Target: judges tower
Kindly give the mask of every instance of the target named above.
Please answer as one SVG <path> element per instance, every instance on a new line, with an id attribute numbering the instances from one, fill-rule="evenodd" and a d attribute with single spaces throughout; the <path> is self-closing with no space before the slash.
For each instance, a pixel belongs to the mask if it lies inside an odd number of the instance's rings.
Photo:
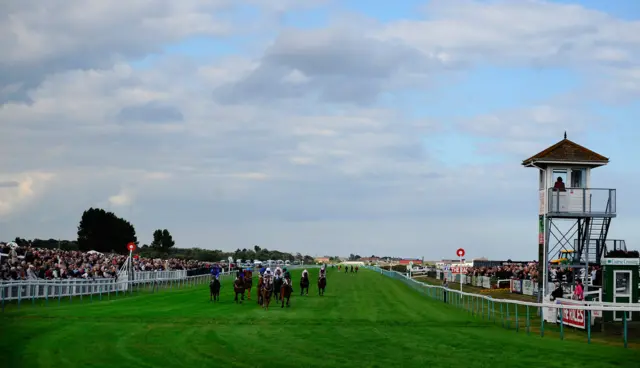
<path id="1" fill-rule="evenodd" d="M 549 294 L 549 276 L 550 264 L 558 264 L 564 268 L 570 268 L 576 271 L 583 269 L 583 277 L 587 278 L 589 265 L 599 264 L 607 248 L 607 237 L 611 221 L 616 215 L 616 189 L 591 188 L 591 170 L 608 164 L 609 159 L 568 139 L 565 131 L 564 139 L 522 162 L 523 166 L 539 169 L 539 233 L 538 237 L 540 274 L 539 285 L 543 297 Z M 625 244 L 614 240 L 610 247 L 619 248 Z"/>

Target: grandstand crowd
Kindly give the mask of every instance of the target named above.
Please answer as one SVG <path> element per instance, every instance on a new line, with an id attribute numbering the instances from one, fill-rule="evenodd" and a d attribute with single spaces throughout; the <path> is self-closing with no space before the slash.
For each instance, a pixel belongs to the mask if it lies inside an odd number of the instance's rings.
<path id="1" fill-rule="evenodd" d="M 127 256 L 116 254 L 105 254 L 97 252 L 68 251 L 57 249 L 34 248 L 29 246 L 12 246 L 0 242 L 0 280 L 25 280 L 48 279 L 87 278 L 115 278 L 119 270 L 125 263 Z M 155 259 L 134 257 L 133 266 L 136 271 L 192 270 L 207 267 L 209 263 L 191 260 L 173 259 Z"/>
<path id="2" fill-rule="evenodd" d="M 514 264 L 491 267 L 483 267 L 467 268 L 467 276 L 481 276 L 494 277 L 500 279 L 506 279 L 529 280 L 537 281 L 538 277 L 537 262 L 532 262 L 525 265 L 519 264 Z"/>
<path id="3" fill-rule="evenodd" d="M 531 262 L 525 265 L 519 264 L 506 265 L 491 267 L 483 267 L 467 268 L 467 276 L 483 276 L 494 277 L 501 280 L 513 279 L 518 280 L 531 280 L 537 283 L 539 275 L 537 262 Z M 550 269 L 548 282 L 562 281 L 561 282 L 571 283 L 577 277 L 581 279 L 584 271 L 583 269 L 577 270 L 557 266 Z M 601 285 L 602 275 L 602 269 L 598 266 L 589 266 L 589 275 L 594 285 Z"/>

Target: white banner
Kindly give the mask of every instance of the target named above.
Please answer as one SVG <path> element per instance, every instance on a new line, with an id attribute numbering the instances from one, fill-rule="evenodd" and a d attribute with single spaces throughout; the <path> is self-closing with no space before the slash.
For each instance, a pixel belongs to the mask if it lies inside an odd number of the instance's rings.
<path id="1" fill-rule="evenodd" d="M 530 295 L 530 296 L 534 295 L 534 284 L 532 280 L 523 280 L 522 285 L 522 294 L 526 295 Z"/>

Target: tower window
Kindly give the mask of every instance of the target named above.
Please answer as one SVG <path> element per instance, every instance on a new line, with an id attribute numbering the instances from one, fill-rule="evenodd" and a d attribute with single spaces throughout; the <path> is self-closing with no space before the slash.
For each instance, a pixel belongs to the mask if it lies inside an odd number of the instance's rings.
<path id="1" fill-rule="evenodd" d="M 585 184 L 585 170 L 583 169 L 572 169 L 571 174 L 571 181 L 570 186 L 573 188 L 583 188 Z"/>

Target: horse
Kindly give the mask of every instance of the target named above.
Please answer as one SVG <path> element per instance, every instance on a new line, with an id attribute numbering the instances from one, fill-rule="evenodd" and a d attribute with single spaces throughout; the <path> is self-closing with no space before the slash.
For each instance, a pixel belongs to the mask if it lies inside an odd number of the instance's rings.
<path id="1" fill-rule="evenodd" d="M 270 304 L 272 294 L 274 290 L 274 288 L 273 279 L 269 278 L 270 279 L 265 279 L 263 282 L 261 293 L 262 293 L 262 305 L 265 310 L 268 310 L 268 308 Z"/>
<path id="2" fill-rule="evenodd" d="M 258 296 L 258 305 L 261 305 L 262 307 L 263 301 L 262 293 L 263 281 L 263 277 L 261 274 L 258 280 L 257 290 Z"/>
<path id="3" fill-rule="evenodd" d="M 285 279 L 282 283 L 280 290 L 281 308 L 284 308 L 285 304 L 285 298 L 286 300 L 286 306 L 289 307 L 290 305 L 290 299 L 292 292 L 293 288 L 292 290 L 291 280 L 289 279 Z"/>
<path id="4" fill-rule="evenodd" d="M 236 303 L 244 301 L 244 281 L 242 278 L 238 277 L 234 282 L 234 288 L 235 298 L 234 300 Z M 241 300 L 239 302 L 238 298 L 239 294 L 241 296 Z"/>
<path id="5" fill-rule="evenodd" d="M 244 275 L 244 288 L 247 293 L 247 299 L 251 301 L 251 291 L 253 279 L 252 278 L 252 271 L 248 270 L 245 270 Z"/>
<path id="6" fill-rule="evenodd" d="M 210 302 L 213 301 L 219 301 L 220 290 L 221 288 L 221 284 L 218 278 L 212 278 L 209 285 L 210 289 Z"/>
<path id="7" fill-rule="evenodd" d="M 318 291 L 320 296 L 323 296 L 325 291 L 326 285 L 326 278 L 325 276 L 321 276 L 318 280 Z"/>
<path id="8" fill-rule="evenodd" d="M 278 277 L 280 278 L 275 278 L 274 283 L 274 290 L 279 291 L 277 292 L 275 293 L 275 297 L 276 301 L 279 301 L 281 296 L 279 290 L 280 291 L 282 287 L 284 282 L 282 277 Z"/>
<path id="9" fill-rule="evenodd" d="M 308 273 L 303 273 L 302 277 L 300 281 L 301 292 L 300 295 L 302 296 L 304 294 L 308 295 L 310 282 L 309 279 Z M 305 292 L 306 289 L 306 294 Z"/>

